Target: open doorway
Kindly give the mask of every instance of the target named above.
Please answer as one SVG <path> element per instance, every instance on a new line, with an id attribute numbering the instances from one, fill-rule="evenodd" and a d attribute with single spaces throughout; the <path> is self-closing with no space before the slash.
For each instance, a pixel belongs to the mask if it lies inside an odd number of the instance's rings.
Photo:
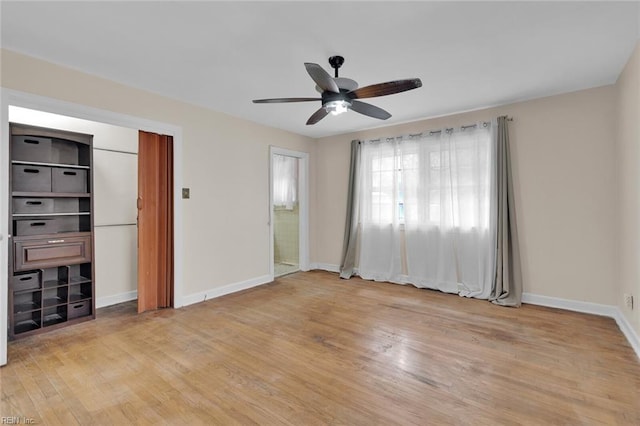
<path id="1" fill-rule="evenodd" d="M 298 179 L 300 158 L 275 153 L 272 160 L 273 186 L 273 198 L 272 211 L 274 239 L 274 274 L 276 278 L 299 270 L 299 217 L 300 213 Z"/>
<path id="2" fill-rule="evenodd" d="M 274 278 L 302 270 L 308 270 L 308 214 L 307 181 L 308 154 L 279 148 L 271 147 L 270 207 L 271 239 L 271 271 Z"/>

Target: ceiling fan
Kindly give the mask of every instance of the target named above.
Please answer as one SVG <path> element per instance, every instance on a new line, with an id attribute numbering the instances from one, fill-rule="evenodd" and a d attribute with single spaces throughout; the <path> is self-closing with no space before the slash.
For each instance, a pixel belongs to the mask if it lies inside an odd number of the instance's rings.
<path id="1" fill-rule="evenodd" d="M 338 70 L 344 62 L 344 58 L 340 56 L 333 56 L 329 58 L 330 65 L 336 71 L 333 79 L 320 65 L 313 63 L 305 63 L 305 68 L 316 84 L 316 90 L 321 93 L 321 98 L 281 98 L 252 100 L 256 103 L 279 103 L 321 101 L 322 105 L 307 121 L 306 125 L 312 125 L 318 122 L 330 113 L 336 115 L 352 110 L 364 115 L 384 120 L 389 119 L 392 115 L 383 109 L 368 103 L 362 102 L 356 99 L 370 98 L 389 95 L 421 87 L 422 83 L 419 78 L 390 81 L 359 88 L 357 83 L 353 79 L 338 77 Z"/>

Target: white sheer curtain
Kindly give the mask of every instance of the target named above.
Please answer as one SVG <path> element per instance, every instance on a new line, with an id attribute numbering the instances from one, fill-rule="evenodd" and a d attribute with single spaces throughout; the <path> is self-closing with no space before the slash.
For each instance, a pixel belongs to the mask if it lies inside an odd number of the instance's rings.
<path id="1" fill-rule="evenodd" d="M 444 130 L 423 135 L 365 142 L 362 147 L 360 174 L 360 240 L 358 264 L 358 274 L 365 279 L 406 283 L 472 297 L 489 298 L 495 271 L 495 252 L 496 234 L 495 211 L 495 178 L 492 170 L 495 160 L 495 150 L 491 135 L 492 123 L 481 123 L 472 127 Z"/>
<path id="2" fill-rule="evenodd" d="M 275 206 L 283 207 L 291 211 L 298 201 L 297 187 L 298 173 L 298 158 L 282 155 L 273 155 L 273 201 Z"/>

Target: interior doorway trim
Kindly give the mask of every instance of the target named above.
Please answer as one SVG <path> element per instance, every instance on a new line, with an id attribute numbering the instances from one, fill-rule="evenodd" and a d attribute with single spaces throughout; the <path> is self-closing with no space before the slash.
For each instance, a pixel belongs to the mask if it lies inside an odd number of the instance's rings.
<path id="1" fill-rule="evenodd" d="M 124 114 L 99 109 L 83 105 L 9 89 L 0 88 L 0 366 L 7 364 L 7 325 L 8 265 L 8 216 L 9 210 L 8 206 L 9 192 L 8 182 L 9 170 L 8 166 L 9 138 L 8 109 L 10 105 L 78 118 L 108 124 L 172 136 L 174 143 L 174 178 L 173 193 L 175 202 L 174 209 L 174 308 L 183 307 L 183 255 L 182 204 L 177 200 L 181 200 L 181 189 L 183 184 L 182 153 L 182 127 Z"/>
<path id="2" fill-rule="evenodd" d="M 308 175 L 309 163 L 309 154 L 305 152 L 300 152 L 274 146 L 270 146 L 269 189 L 269 227 L 270 231 L 269 252 L 269 274 L 271 282 L 274 278 L 275 274 L 274 259 L 275 261 L 274 240 L 273 205 L 273 168 L 275 155 L 281 155 L 298 158 L 300 160 L 298 182 L 300 214 L 299 215 L 299 269 L 306 272 L 310 269 L 309 262 L 309 183 Z"/>

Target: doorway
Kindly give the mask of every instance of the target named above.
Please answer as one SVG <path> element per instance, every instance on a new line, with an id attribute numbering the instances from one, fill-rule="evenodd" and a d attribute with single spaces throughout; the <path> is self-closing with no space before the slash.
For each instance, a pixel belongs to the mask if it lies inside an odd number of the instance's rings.
<path id="1" fill-rule="evenodd" d="M 273 155 L 273 198 L 272 211 L 274 235 L 274 275 L 277 277 L 299 271 L 299 202 L 298 195 L 299 191 L 298 186 L 299 164 L 300 160 L 296 157 L 278 154 Z"/>
<path id="2" fill-rule="evenodd" d="M 270 268 L 271 274 L 274 278 L 302 270 L 308 270 L 308 219 L 307 178 L 308 154 L 300 152 L 271 147 L 270 187 L 271 263 Z"/>
<path id="3" fill-rule="evenodd" d="M 173 181 L 171 187 L 166 189 L 175 196 L 180 195 L 182 183 L 182 131 L 180 127 L 150 120 L 93 108 L 45 97 L 7 89 L 3 89 L 0 95 L 0 132 L 3 136 L 0 140 L 0 165 L 8 158 L 9 105 L 91 121 L 98 123 L 142 130 L 172 136 L 173 140 Z M 0 223 L 0 294 L 7 294 L 8 288 L 7 264 L 8 260 L 8 238 L 4 238 L 9 235 L 8 222 L 8 168 L 0 167 Z M 182 289 L 183 285 L 181 278 L 183 265 L 182 247 L 183 243 L 182 230 L 182 205 L 176 202 L 173 206 L 173 218 L 175 225 L 172 231 L 174 240 L 173 251 L 173 308 L 183 307 Z M 0 366 L 7 363 L 7 303 L 0 303 Z M 137 292 L 118 293 L 115 297 L 104 297 L 104 305 L 97 300 L 97 308 L 134 299 Z"/>

